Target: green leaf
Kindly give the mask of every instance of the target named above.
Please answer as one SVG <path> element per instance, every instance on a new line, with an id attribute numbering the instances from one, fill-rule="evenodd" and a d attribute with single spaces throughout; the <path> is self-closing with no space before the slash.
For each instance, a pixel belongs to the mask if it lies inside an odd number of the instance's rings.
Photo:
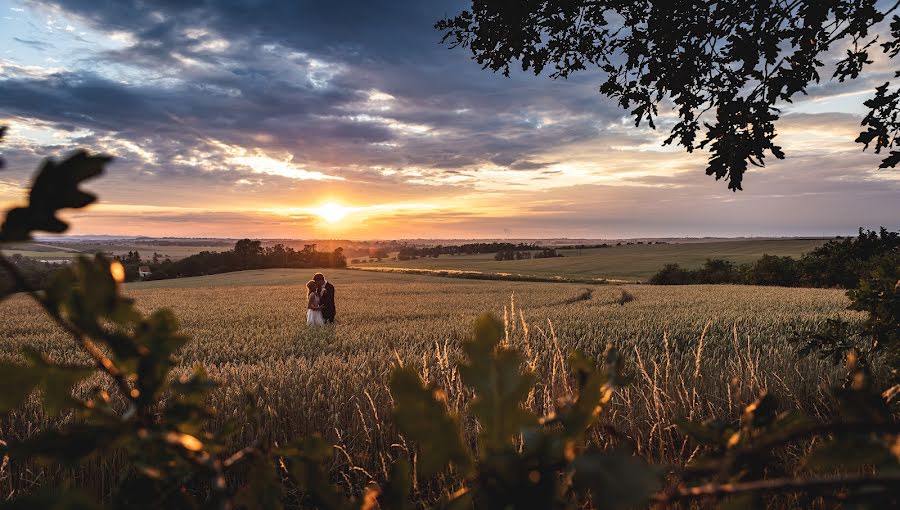
<path id="1" fill-rule="evenodd" d="M 60 233 L 68 229 L 68 224 L 56 217 L 57 211 L 64 208 L 82 208 L 96 200 L 95 196 L 80 189 L 79 185 L 84 181 L 100 175 L 111 158 L 104 156 L 92 156 L 84 151 L 79 151 L 58 163 L 52 159 L 45 160 L 32 184 L 27 207 L 14 208 L 8 212 L 5 220 L 0 229 L 0 241 L 22 241 L 30 239 L 31 232 L 38 230 Z"/>
<path id="2" fill-rule="evenodd" d="M 458 368 L 463 383 L 474 389 L 476 396 L 469 406 L 482 427 L 479 437 L 483 453 L 510 447 L 512 438 L 526 427 L 536 424 L 537 420 L 534 414 L 522 407 L 525 399 L 533 387 L 535 379 L 532 373 L 522 371 L 523 359 L 516 350 L 499 345 L 503 334 L 503 324 L 492 315 L 484 315 L 475 322 L 475 338 L 462 345 L 469 363 L 460 364 Z"/>
<path id="3" fill-rule="evenodd" d="M 468 473 L 472 466 L 471 455 L 463 442 L 457 417 L 449 412 L 443 398 L 443 391 L 433 386 L 425 386 L 416 371 L 407 367 L 398 367 L 392 372 L 389 384 L 390 391 L 395 403 L 394 414 L 398 427 L 405 436 L 419 445 L 421 453 L 418 462 L 418 471 L 421 476 L 431 476 L 452 463 L 463 473 Z"/>
<path id="4" fill-rule="evenodd" d="M 591 493 L 594 502 L 602 502 L 601 508 L 614 509 L 638 507 L 646 504 L 652 494 L 661 489 L 663 474 L 660 469 L 650 466 L 641 459 L 624 452 L 600 452 L 582 454 L 573 461 L 575 472 L 573 483 L 578 490 Z"/>

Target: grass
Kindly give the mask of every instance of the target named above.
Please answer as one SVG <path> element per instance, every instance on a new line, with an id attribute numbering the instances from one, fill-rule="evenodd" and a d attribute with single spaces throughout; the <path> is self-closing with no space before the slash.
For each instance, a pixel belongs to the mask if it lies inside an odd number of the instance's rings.
<path id="1" fill-rule="evenodd" d="M 764 254 L 799 256 L 824 243 L 824 240 L 749 240 L 687 243 L 656 245 L 626 245 L 607 248 L 576 250 L 560 250 L 565 257 L 508 261 L 495 261 L 492 254 L 464 256 L 446 256 L 405 261 L 387 261 L 354 265 L 360 269 L 389 268 L 423 271 L 452 270 L 479 273 L 510 273 L 518 275 L 541 277 L 557 277 L 575 280 L 603 279 L 631 281 L 646 281 L 665 264 L 674 262 L 689 268 L 700 267 L 708 258 L 721 258 L 737 263 L 752 262 Z"/>
<path id="2" fill-rule="evenodd" d="M 263 270 L 186 279 L 128 284 L 127 291 L 144 308 L 172 307 L 194 340 L 180 352 L 181 371 L 202 363 L 221 385 L 212 400 L 224 419 L 236 415 L 244 424 L 242 439 L 284 442 L 316 432 L 342 448 L 332 467 L 350 490 L 359 491 L 371 478 L 382 479 L 402 443 L 391 423 L 387 379 L 393 363 L 409 364 L 446 390 L 449 406 L 462 412 L 470 437 L 475 431 L 463 410 L 467 396 L 453 367 L 474 318 L 487 310 L 505 318 L 508 342 L 522 350 L 541 381 L 528 402 L 537 412 L 546 412 L 571 385 L 564 373 L 564 353 L 576 348 L 597 357 L 610 342 L 626 354 L 634 384 L 618 394 L 602 422 L 618 427 L 640 455 L 678 467 L 698 451 L 675 430 L 675 420 L 737 415 L 740 408 L 765 389 L 789 406 L 817 415 L 828 414 L 831 398 L 826 389 L 840 378 L 840 370 L 814 358 L 797 359 L 788 340 L 795 331 L 810 330 L 837 316 L 859 317 L 844 310 L 848 301 L 841 290 L 735 286 L 596 286 L 587 293 L 584 285 L 442 279 L 432 277 L 331 270 L 326 275 L 337 287 L 338 326 L 308 330 L 304 323 L 305 284 L 310 270 Z M 65 336 L 20 295 L 0 303 L 0 358 L 16 358 L 21 347 L 34 346 L 60 361 L 82 361 Z M 0 422 L 0 439 L 8 440 L 28 435 L 55 423 L 33 402 Z M 0 498 L 53 476 L 53 471 L 30 465 L 29 470 L 0 469 Z M 95 459 L 78 470 L 78 479 L 96 490 L 122 470 L 114 461 Z M 265 415 L 259 423 L 243 419 L 244 393 L 248 392 Z M 597 433 L 591 441 L 610 441 Z M 622 303 L 623 291 L 634 299 Z"/>

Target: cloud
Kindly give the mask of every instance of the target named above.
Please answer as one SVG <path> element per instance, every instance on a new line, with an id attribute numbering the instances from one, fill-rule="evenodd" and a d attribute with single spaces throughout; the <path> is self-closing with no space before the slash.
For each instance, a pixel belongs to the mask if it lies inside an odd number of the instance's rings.
<path id="1" fill-rule="evenodd" d="M 20 43 L 31 47 L 36 50 L 40 51 L 44 51 L 48 49 L 53 48 L 53 45 L 49 43 L 35 40 L 30 40 L 24 39 L 17 37 L 13 37 L 13 41 L 14 40 Z"/>

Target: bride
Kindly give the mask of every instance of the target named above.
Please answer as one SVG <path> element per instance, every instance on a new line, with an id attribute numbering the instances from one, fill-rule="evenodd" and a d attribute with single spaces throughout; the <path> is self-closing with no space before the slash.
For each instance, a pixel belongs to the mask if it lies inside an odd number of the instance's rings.
<path id="1" fill-rule="evenodd" d="M 320 305 L 320 298 L 317 291 L 318 289 L 318 283 L 311 279 L 306 285 L 309 292 L 308 296 L 307 325 L 324 325 L 324 319 L 322 309 Z"/>

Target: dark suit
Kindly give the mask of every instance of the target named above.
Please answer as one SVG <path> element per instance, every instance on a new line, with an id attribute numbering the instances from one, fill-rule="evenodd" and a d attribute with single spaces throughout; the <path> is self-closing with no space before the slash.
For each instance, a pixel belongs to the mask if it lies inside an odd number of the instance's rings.
<path id="1" fill-rule="evenodd" d="M 322 308 L 323 316 L 326 322 L 333 323 L 336 315 L 335 298 L 335 289 L 333 285 L 327 282 L 320 292 L 320 304 Z"/>

